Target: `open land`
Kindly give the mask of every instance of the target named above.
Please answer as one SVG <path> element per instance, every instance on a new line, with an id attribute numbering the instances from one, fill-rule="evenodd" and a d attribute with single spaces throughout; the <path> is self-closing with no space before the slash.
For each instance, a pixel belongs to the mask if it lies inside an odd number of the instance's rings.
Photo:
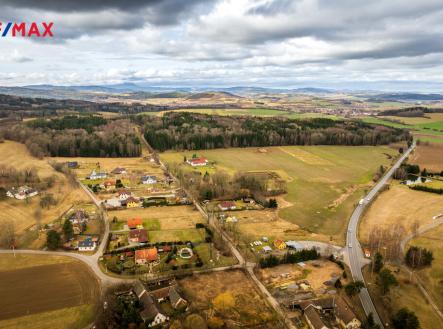
<path id="1" fill-rule="evenodd" d="M 431 144 L 425 144 L 421 143 L 423 144 L 418 145 L 414 153 L 410 158 L 409 162 L 414 164 L 418 164 L 421 169 L 425 168 L 429 171 L 438 172 L 443 171 L 443 145 L 439 144 L 429 143 Z"/>
<path id="2" fill-rule="evenodd" d="M 255 148 L 240 148 L 209 150 L 195 152 L 166 152 L 161 154 L 162 160 L 169 163 L 181 163 L 185 154 L 189 159 L 194 153 L 207 158 L 215 165 L 196 169 L 202 172 L 206 170 L 222 170 L 232 174 L 238 171 L 270 171 L 276 173 L 287 182 L 288 192 L 284 197 L 287 202 L 291 204 L 279 210 L 278 214 L 281 219 L 294 224 L 306 231 L 316 234 L 317 239 L 326 240 L 332 239 L 337 243 L 343 242 L 345 224 L 355 204 L 371 182 L 374 174 L 381 165 L 389 166 L 398 151 L 387 146 L 373 147 L 315 146 L 286 146 L 284 147 L 269 147 L 260 151 Z"/>
<path id="3" fill-rule="evenodd" d="M 382 192 L 372 204 L 364 216 L 359 228 L 360 240 L 367 243 L 369 234 L 373 228 L 387 228 L 395 224 L 402 225 L 405 230 L 405 234 L 411 234 L 413 226 L 416 222 L 421 226 L 433 222 L 433 217 L 443 212 L 443 196 L 431 193 L 412 190 L 406 186 L 393 182 L 390 186 L 389 190 Z"/>
<path id="4" fill-rule="evenodd" d="M 242 271 L 236 270 L 237 271 L 221 272 L 214 272 L 210 274 L 206 274 L 196 275 L 179 280 L 185 295 L 191 302 L 191 308 L 195 309 L 209 316 L 215 316 L 223 319 L 228 328 L 238 327 L 239 323 L 243 326 L 252 327 L 261 325 L 264 328 L 274 328 L 275 316 L 271 310 L 256 291 L 252 283 Z"/>
<path id="5" fill-rule="evenodd" d="M 99 289 L 97 280 L 83 263 L 62 257 L 19 255 L 15 258 L 11 255 L 1 255 L 0 262 L 5 265 L 0 272 L 0 279 L 2 283 L 0 287 L 0 328 L 15 328 L 20 324 L 32 323 L 32 328 L 41 328 L 49 326 L 47 320 L 53 316 L 58 315 L 57 322 L 59 328 L 81 328 L 90 322 L 93 316 L 93 306 L 99 294 Z"/>

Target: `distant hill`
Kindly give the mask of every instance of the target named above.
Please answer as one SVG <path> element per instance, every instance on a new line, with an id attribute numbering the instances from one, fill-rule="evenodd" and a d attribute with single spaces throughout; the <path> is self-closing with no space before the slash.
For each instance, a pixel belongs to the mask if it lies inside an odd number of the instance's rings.
<path id="1" fill-rule="evenodd" d="M 407 102 L 416 101 L 439 101 L 443 100 L 443 95 L 434 93 L 433 94 L 411 93 L 384 93 L 382 94 L 378 94 L 373 96 L 368 99 L 368 101 L 379 102 L 380 100 L 385 101 L 409 101 Z"/>
<path id="2" fill-rule="evenodd" d="M 201 92 L 193 94 L 185 98 L 189 100 L 209 99 L 214 100 L 214 99 L 229 98 L 237 98 L 235 99 L 241 98 L 241 97 L 229 92 Z"/>

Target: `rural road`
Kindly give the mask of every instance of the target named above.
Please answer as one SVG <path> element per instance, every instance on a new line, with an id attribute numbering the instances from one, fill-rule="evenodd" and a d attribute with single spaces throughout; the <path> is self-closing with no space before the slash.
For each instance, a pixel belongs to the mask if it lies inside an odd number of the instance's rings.
<path id="1" fill-rule="evenodd" d="M 397 161 L 385 174 L 377 183 L 365 197 L 362 204 L 359 203 L 352 214 L 348 225 L 348 229 L 346 239 L 346 247 L 348 252 L 350 269 L 354 280 L 360 280 L 364 282 L 364 278 L 362 272 L 362 268 L 367 262 L 364 257 L 363 252 L 357 237 L 358 224 L 367 205 L 373 200 L 376 195 L 393 175 L 395 171 L 409 155 L 411 151 L 415 148 L 415 143 L 414 141 L 410 148 L 406 150 L 402 156 Z M 372 313 L 376 322 L 383 329 L 384 327 L 374 305 L 367 289 L 365 288 L 361 290 L 359 296 L 366 315 Z"/>

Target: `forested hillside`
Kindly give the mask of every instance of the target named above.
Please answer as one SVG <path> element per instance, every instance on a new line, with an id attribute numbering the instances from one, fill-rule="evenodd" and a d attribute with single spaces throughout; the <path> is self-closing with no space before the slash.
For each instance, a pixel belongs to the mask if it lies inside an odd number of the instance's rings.
<path id="1" fill-rule="evenodd" d="M 144 126 L 145 136 L 151 146 L 160 151 L 171 149 L 178 150 L 191 150 L 233 147 L 254 147 L 292 145 L 379 145 L 409 139 L 410 135 L 407 131 L 350 120 L 341 121 L 319 118 L 299 120 L 280 118 L 273 118 L 220 116 L 180 112 L 167 113 L 162 117 L 136 117 L 137 121 Z"/>
<path id="2" fill-rule="evenodd" d="M 82 157 L 133 157 L 141 155 L 141 145 L 140 140 L 134 129 L 134 125 L 127 120 L 106 120 L 102 118 L 94 117 L 80 117 L 71 116 L 60 119 L 44 120 L 40 120 L 27 124 L 18 124 L 8 127 L 3 127 L 0 131 L 0 137 L 6 139 L 24 143 L 33 155 L 39 157 L 47 156 Z"/>

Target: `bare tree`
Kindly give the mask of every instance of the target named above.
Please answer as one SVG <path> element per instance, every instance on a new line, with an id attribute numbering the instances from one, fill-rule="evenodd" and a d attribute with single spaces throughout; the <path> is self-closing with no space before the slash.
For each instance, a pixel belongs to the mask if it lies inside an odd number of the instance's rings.
<path id="1" fill-rule="evenodd" d="M 1 222 L 0 223 L 0 244 L 5 247 L 7 248 L 11 248 L 15 247 L 16 241 L 15 223 L 12 219 L 8 219 Z"/>

